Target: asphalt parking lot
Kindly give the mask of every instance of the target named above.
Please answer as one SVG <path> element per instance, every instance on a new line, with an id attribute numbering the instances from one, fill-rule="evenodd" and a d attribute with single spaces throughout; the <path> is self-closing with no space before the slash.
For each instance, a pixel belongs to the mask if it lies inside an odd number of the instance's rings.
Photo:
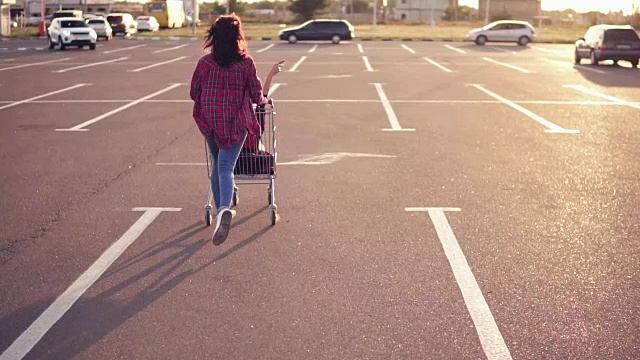
<path id="1" fill-rule="evenodd" d="M 637 215 L 640 203 L 640 69 L 631 69 L 628 63 L 574 66 L 571 45 L 476 45 L 445 42 L 352 41 L 339 44 L 252 41 L 249 45 L 263 79 L 273 62 L 286 60 L 285 71 L 274 80 L 279 167 L 276 182 L 279 222 L 270 227 L 265 186 L 243 185 L 231 235 L 221 247 L 212 246 L 203 211 L 208 184 L 203 140 L 192 119 L 188 84 L 202 50 L 200 41 L 100 41 L 96 50 L 45 51 L 45 40 L 0 42 L 0 203 L 3 213 L 0 229 L 0 359 L 128 358 L 287 359 L 634 359 L 640 351 L 640 227 Z"/>

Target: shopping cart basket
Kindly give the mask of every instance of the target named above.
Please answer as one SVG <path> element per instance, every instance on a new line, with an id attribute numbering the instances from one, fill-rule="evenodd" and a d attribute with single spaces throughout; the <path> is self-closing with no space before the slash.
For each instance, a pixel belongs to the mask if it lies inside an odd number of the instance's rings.
<path id="1" fill-rule="evenodd" d="M 268 104 L 253 107 L 261 127 L 261 132 L 259 136 L 248 135 L 243 146 L 234 171 L 236 185 L 247 184 L 259 184 L 268 185 L 267 196 L 269 206 L 271 226 L 275 225 L 277 220 L 277 206 L 275 202 L 275 186 L 277 155 L 276 146 L 276 138 L 275 113 L 273 103 L 270 99 Z M 205 225 L 210 226 L 213 220 L 212 205 L 213 193 L 209 182 L 205 211 Z M 214 160 L 205 140 L 205 148 L 208 179 L 211 175 Z M 232 206 L 237 206 L 239 197 L 239 188 L 235 185 L 232 200 Z"/>

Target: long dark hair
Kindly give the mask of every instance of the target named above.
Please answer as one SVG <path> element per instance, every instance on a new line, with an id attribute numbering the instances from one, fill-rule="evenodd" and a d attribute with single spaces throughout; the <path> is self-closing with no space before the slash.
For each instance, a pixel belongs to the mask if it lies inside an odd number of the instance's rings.
<path id="1" fill-rule="evenodd" d="M 232 63 L 243 59 L 248 53 L 246 40 L 243 32 L 240 18 L 235 13 L 225 16 L 220 16 L 211 26 L 207 33 L 207 37 L 205 42 L 204 49 L 210 49 L 213 57 L 217 64 L 224 67 L 228 67 Z"/>

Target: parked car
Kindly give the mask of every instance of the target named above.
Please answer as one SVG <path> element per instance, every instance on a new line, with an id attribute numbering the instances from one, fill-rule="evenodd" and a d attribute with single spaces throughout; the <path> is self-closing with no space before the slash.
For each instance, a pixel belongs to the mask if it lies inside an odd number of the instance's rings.
<path id="1" fill-rule="evenodd" d="M 69 46 L 77 46 L 79 49 L 85 46 L 89 46 L 91 50 L 95 50 L 96 46 L 97 36 L 96 32 L 86 24 L 84 20 L 76 18 L 57 18 L 52 20 L 51 24 L 48 29 L 48 43 L 50 49 L 54 49 L 56 45 L 60 45 L 60 50 L 64 50 Z"/>
<path id="2" fill-rule="evenodd" d="M 160 26 L 156 18 L 152 16 L 138 16 L 135 21 L 137 22 L 137 27 L 138 31 L 152 31 L 150 32 L 158 31 Z"/>
<path id="3" fill-rule="evenodd" d="M 279 38 L 281 40 L 286 40 L 290 43 L 295 43 L 300 40 L 329 40 L 336 44 L 337 44 L 342 40 L 352 40 L 355 36 L 355 27 L 346 20 L 337 20 L 319 19 L 317 20 L 310 20 L 297 27 L 289 28 L 280 31 Z"/>
<path id="4" fill-rule="evenodd" d="M 475 42 L 478 45 L 484 45 L 488 42 L 515 42 L 521 46 L 525 46 L 536 39 L 535 29 L 530 23 L 523 21 L 502 20 L 494 22 L 483 27 L 471 30 L 467 36 L 467 40 Z"/>
<path id="5" fill-rule="evenodd" d="M 113 35 L 113 31 L 110 25 L 107 20 L 102 17 L 91 18 L 86 20 L 87 24 L 96 32 L 98 39 L 103 38 L 107 41 L 111 40 Z"/>
<path id="6" fill-rule="evenodd" d="M 592 66 L 598 65 L 599 62 L 605 60 L 613 60 L 615 64 L 620 60 L 624 60 L 629 61 L 634 68 L 638 66 L 640 58 L 640 38 L 634 29 L 629 26 L 601 25 L 597 25 L 589 28 L 584 37 L 575 42 L 575 63 L 580 64 L 582 58 L 589 58 Z"/>
<path id="7" fill-rule="evenodd" d="M 121 33 L 126 36 L 137 32 L 137 24 L 133 18 L 131 14 L 125 13 L 112 13 L 107 16 L 107 20 L 112 28 L 113 34 L 114 35 Z"/>

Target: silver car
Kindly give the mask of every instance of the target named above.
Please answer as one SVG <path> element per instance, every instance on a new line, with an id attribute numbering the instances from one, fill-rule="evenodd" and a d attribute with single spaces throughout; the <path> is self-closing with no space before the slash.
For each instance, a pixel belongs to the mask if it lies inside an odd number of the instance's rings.
<path id="1" fill-rule="evenodd" d="M 524 46 L 535 40 L 536 36 L 534 28 L 530 23 L 523 21 L 502 20 L 491 23 L 481 28 L 474 29 L 469 32 L 467 36 L 467 41 L 472 41 L 479 45 L 484 45 L 488 42 L 515 42 L 519 45 Z"/>
<path id="2" fill-rule="evenodd" d="M 93 29 L 94 29 L 98 37 L 98 39 L 102 38 L 107 41 L 111 40 L 113 36 L 113 32 L 111 27 L 107 20 L 102 17 L 93 17 L 95 18 L 90 18 L 86 20 L 87 24 Z"/>

